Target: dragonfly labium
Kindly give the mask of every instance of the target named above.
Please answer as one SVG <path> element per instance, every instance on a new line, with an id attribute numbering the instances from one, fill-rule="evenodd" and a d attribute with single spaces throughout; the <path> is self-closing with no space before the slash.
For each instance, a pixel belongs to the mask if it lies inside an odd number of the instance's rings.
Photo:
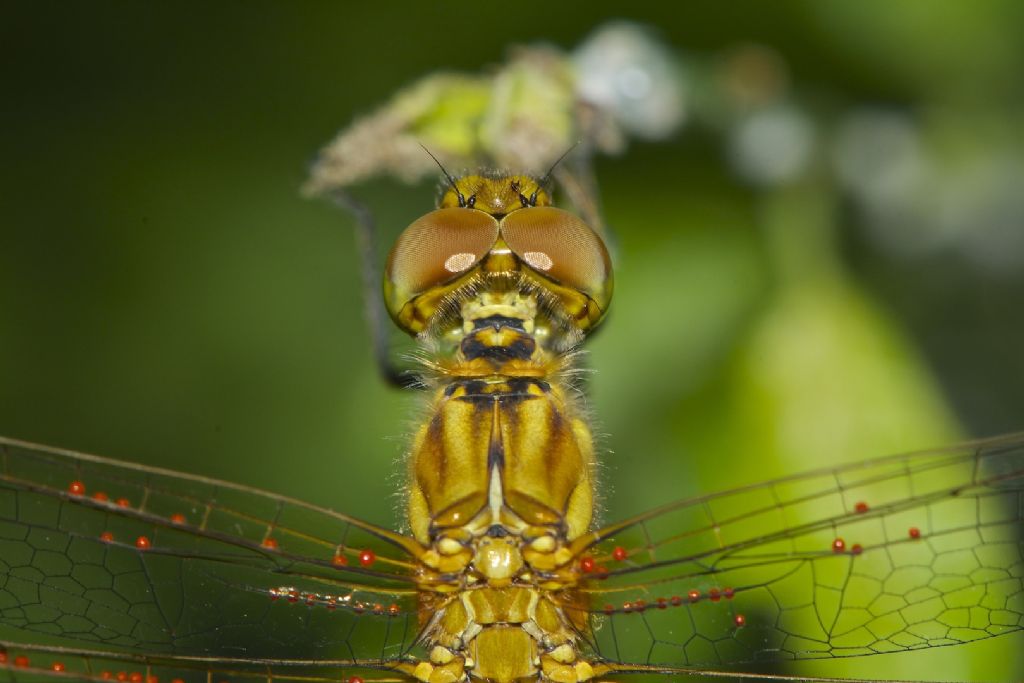
<path id="1" fill-rule="evenodd" d="M 265 680 L 340 681 L 605 681 L 631 674 L 663 678 L 687 674 L 782 678 L 764 667 L 791 660 L 856 657 L 958 644 L 1022 629 L 1021 494 L 1024 487 L 1024 436 L 1018 435 L 836 467 L 667 504 L 607 526 L 593 525 L 595 452 L 575 368 L 578 347 L 605 316 L 612 296 L 612 269 L 602 237 L 576 214 L 553 206 L 545 177 L 478 173 L 448 179 L 437 208 L 412 222 L 397 240 L 384 270 L 384 302 L 393 320 L 422 344 L 418 381 L 430 406 L 408 450 L 407 534 L 303 502 L 225 482 L 7 439 L 0 440 L 0 619 L 6 635 L 0 666 L 9 680 L 119 680 L 133 683 Z"/>

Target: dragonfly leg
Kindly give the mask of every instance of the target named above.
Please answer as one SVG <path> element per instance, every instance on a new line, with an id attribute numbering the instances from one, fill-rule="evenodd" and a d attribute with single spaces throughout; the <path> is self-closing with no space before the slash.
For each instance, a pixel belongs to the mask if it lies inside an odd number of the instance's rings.
<path id="1" fill-rule="evenodd" d="M 332 201 L 351 215 L 355 221 L 355 232 L 361 267 L 361 284 L 365 315 L 369 327 L 375 360 L 382 378 L 390 385 L 403 388 L 421 387 L 422 383 L 418 375 L 412 371 L 400 369 L 393 363 L 388 342 L 390 325 L 380 292 L 382 274 L 378 264 L 378 233 L 375 220 L 369 207 L 344 190 L 334 190 L 329 195 Z"/>

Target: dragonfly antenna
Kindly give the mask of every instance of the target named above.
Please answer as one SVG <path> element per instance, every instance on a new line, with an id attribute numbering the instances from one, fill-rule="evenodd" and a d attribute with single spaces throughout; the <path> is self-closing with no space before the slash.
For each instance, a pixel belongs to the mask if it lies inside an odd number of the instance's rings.
<path id="1" fill-rule="evenodd" d="M 448 182 L 456 193 L 461 207 L 465 205 L 465 201 L 455 181 L 438 159 L 426 146 L 421 143 L 418 143 L 421 148 L 425 151 L 437 165 Z"/>
<path id="2" fill-rule="evenodd" d="M 557 158 L 542 178 L 540 179 L 539 184 L 543 186 L 547 185 L 554 170 L 569 154 L 579 146 L 581 142 L 580 140 L 576 140 L 566 151 Z"/>

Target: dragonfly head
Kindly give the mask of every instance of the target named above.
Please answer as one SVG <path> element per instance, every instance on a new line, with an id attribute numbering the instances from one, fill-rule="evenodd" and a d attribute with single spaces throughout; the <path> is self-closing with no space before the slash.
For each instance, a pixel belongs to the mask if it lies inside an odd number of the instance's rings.
<path id="1" fill-rule="evenodd" d="M 550 206 L 550 197 L 539 181 L 523 175 L 470 175 L 454 180 L 442 196 L 438 208 L 413 222 L 398 238 L 388 258 L 384 281 L 385 302 L 392 319 L 405 331 L 416 336 L 441 320 L 454 329 L 462 325 L 463 302 L 487 291 L 516 291 L 538 299 L 538 309 L 558 324 L 586 333 L 603 319 L 612 295 L 612 271 L 609 255 L 601 238 L 575 214 Z"/>
<path id="2" fill-rule="evenodd" d="M 481 173 L 467 175 L 451 181 L 445 188 L 438 202 L 438 208 L 467 208 L 479 210 L 498 218 L 518 209 L 551 205 L 551 197 L 540 181 L 530 176 L 524 175 L 492 174 Z"/>

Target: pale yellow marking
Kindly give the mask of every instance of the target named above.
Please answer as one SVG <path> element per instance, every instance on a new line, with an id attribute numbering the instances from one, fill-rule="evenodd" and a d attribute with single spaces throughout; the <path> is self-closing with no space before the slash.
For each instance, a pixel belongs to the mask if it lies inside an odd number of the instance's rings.
<path id="1" fill-rule="evenodd" d="M 476 616 L 475 611 L 469 597 L 469 593 L 464 592 L 460 597 L 462 603 L 466 612 L 466 618 L 468 625 L 459 637 L 462 641 L 462 649 L 466 648 L 471 641 L 483 630 L 482 626 L 476 622 Z"/>
<path id="2" fill-rule="evenodd" d="M 476 260 L 476 255 L 466 252 L 461 252 L 452 255 L 447 258 L 444 263 L 445 269 L 453 273 L 461 272 L 472 266 Z"/>
<path id="3" fill-rule="evenodd" d="M 556 542 L 554 537 L 548 534 L 545 534 L 534 539 L 530 544 L 532 549 L 538 552 L 546 553 L 553 552 L 556 547 Z"/>
<path id="4" fill-rule="evenodd" d="M 553 261 L 549 255 L 543 252 L 538 252 L 531 251 L 523 253 L 523 259 L 532 267 L 538 270 L 548 271 L 554 265 Z"/>
<path id="5" fill-rule="evenodd" d="M 562 663 L 571 663 L 575 661 L 576 655 L 574 648 L 570 644 L 566 643 L 556 647 L 548 653 L 553 659 Z"/>
<path id="6" fill-rule="evenodd" d="M 451 537 L 444 537 L 439 540 L 437 546 L 438 552 L 444 555 L 453 555 L 457 554 L 463 550 L 463 545 Z"/>
<path id="7" fill-rule="evenodd" d="M 492 524 L 499 524 L 501 520 L 501 511 L 504 506 L 503 492 L 501 474 L 497 465 L 493 465 L 491 473 L 488 495 L 489 507 L 492 517 Z"/>
<path id="8" fill-rule="evenodd" d="M 450 662 L 454 659 L 454 655 L 449 649 L 439 645 L 435 645 L 432 649 L 429 656 L 432 663 L 437 664 L 446 664 Z"/>

